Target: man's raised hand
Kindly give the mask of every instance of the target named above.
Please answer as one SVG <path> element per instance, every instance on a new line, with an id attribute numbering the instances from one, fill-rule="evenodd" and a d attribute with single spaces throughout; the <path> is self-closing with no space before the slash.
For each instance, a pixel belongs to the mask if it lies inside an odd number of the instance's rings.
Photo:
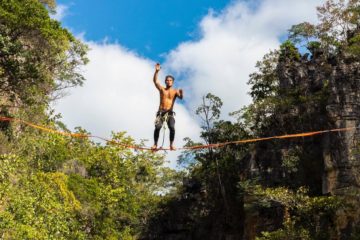
<path id="1" fill-rule="evenodd" d="M 181 89 L 178 90 L 178 95 L 180 99 L 183 99 L 183 90 Z"/>
<path id="2" fill-rule="evenodd" d="M 158 72 L 160 71 L 161 67 L 159 63 L 158 62 L 155 66 L 155 71 Z"/>
<path id="3" fill-rule="evenodd" d="M 157 89 L 160 90 L 163 88 L 159 82 L 158 79 L 158 74 L 160 70 L 160 68 L 161 68 L 159 63 L 158 62 L 155 66 L 155 71 L 153 79 L 153 81 Z"/>

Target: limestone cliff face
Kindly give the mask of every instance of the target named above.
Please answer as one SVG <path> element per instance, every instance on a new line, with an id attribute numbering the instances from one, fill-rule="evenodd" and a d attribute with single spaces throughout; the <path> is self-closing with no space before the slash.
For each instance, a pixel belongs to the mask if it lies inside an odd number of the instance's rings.
<path id="1" fill-rule="evenodd" d="M 335 128 L 354 128 L 359 126 L 360 122 L 360 64 L 359 60 L 345 53 L 339 53 L 336 57 L 328 58 L 319 49 L 313 51 L 311 57 L 307 54 L 297 59 L 285 57 L 280 57 L 277 69 L 280 91 L 283 98 L 289 98 L 291 91 L 306 100 L 291 104 L 286 108 L 274 119 L 274 123 L 277 127 L 268 130 L 268 134 L 274 135 L 279 134 L 323 130 Z M 355 205 L 360 205 L 360 129 L 352 129 L 345 132 L 333 132 L 314 137 L 292 140 L 287 142 L 281 141 L 276 144 L 272 143 L 262 143 L 257 145 L 252 155 L 251 165 L 254 166 L 252 170 L 255 175 L 260 174 L 265 183 L 272 186 L 281 185 L 288 180 L 288 185 L 296 187 L 303 185 L 308 186 L 314 195 L 336 195 L 345 196 Z M 360 208 L 356 208 L 353 212 L 337 212 L 336 232 L 332 238 L 336 239 L 348 239 L 350 233 L 354 227 L 360 224 Z M 283 162 L 289 152 L 298 147 L 301 153 L 297 173 L 286 173 L 283 167 Z M 250 228 L 246 231 L 255 231 Z"/>
<path id="2" fill-rule="evenodd" d="M 360 205 L 360 136 L 360 128 L 358 128 L 338 135 L 336 140 L 328 135 L 323 140 L 323 152 L 324 170 L 322 180 L 322 193 L 327 193 L 346 196 L 356 206 Z M 344 54 L 342 58 L 338 58 L 333 65 L 333 69 L 329 78 L 330 94 L 326 108 L 327 115 L 337 128 L 350 128 L 359 127 L 360 121 L 360 62 L 350 56 Z M 354 227 L 360 223 L 360 208 L 358 207 L 352 212 L 342 212 L 338 213 L 338 217 L 337 228 L 340 233 L 341 239 L 345 239 Z"/>
<path id="3" fill-rule="evenodd" d="M 359 137 L 360 129 L 356 129 L 338 135 L 340 144 L 334 146 L 335 142 L 328 138 L 323 141 L 330 144 L 324 144 L 324 149 L 323 153 L 324 159 L 323 193 L 342 194 L 347 195 L 356 191 L 359 195 L 360 185 L 360 178 Z M 355 61 L 350 57 L 345 56 L 341 59 L 337 59 L 334 65 L 329 79 L 330 83 L 330 96 L 326 108 L 328 116 L 335 124 L 337 128 L 350 127 L 358 127 L 360 122 L 360 61 Z"/>
<path id="4" fill-rule="evenodd" d="M 360 62 L 353 58 L 344 54 L 332 59 L 327 59 L 322 56 L 321 52 L 315 52 L 311 59 L 307 61 L 306 56 L 297 62 L 285 60 L 281 61 L 278 66 L 278 73 L 281 89 L 291 89 L 295 87 L 299 89 L 305 97 L 312 96 L 326 88 L 328 92 L 327 99 L 324 101 L 314 102 L 304 106 L 298 105 L 280 117 L 279 121 L 284 121 L 306 115 L 310 115 L 302 124 L 310 130 L 320 130 L 330 128 L 351 128 L 358 127 L 360 122 Z M 311 146 L 316 150 L 320 150 L 322 154 L 323 167 L 320 169 L 322 175 L 321 184 L 322 194 L 347 194 L 353 190 L 360 190 L 360 181 L 359 134 L 360 129 L 354 129 L 349 131 L 338 133 L 330 133 L 321 136 L 319 140 L 320 145 Z M 290 117 L 286 117 L 291 111 L 297 113 Z"/>

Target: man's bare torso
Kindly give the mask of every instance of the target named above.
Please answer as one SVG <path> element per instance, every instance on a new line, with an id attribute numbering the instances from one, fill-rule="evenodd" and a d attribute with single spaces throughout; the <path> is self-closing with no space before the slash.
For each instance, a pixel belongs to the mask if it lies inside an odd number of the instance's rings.
<path id="1" fill-rule="evenodd" d="M 168 111 L 172 111 L 177 95 L 178 90 L 172 88 L 166 89 L 167 88 L 163 88 L 159 90 L 160 96 L 160 101 L 159 110 Z"/>

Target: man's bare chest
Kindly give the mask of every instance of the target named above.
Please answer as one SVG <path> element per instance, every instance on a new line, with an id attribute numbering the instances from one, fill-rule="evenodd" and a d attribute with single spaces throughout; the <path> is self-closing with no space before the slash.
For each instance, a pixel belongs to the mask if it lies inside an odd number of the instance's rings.
<path id="1" fill-rule="evenodd" d="M 161 92 L 161 96 L 162 98 L 171 99 L 175 98 L 176 94 L 176 90 L 175 90 L 171 89 L 173 90 L 164 90 Z"/>

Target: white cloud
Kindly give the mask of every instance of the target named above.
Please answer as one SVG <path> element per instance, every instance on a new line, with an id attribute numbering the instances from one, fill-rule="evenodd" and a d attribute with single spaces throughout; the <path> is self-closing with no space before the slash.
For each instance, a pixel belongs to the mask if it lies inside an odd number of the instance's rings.
<path id="1" fill-rule="evenodd" d="M 65 5 L 61 4 L 60 4 L 56 6 L 56 13 L 50 16 L 54 19 L 60 21 L 67 15 L 67 12 L 69 7 Z"/>
<path id="2" fill-rule="evenodd" d="M 153 135 L 155 115 L 159 102 L 159 94 L 152 81 L 155 63 L 147 59 L 141 57 L 117 44 L 108 44 L 104 43 L 100 44 L 90 42 L 89 45 L 91 49 L 89 53 L 90 63 L 83 69 L 86 80 L 83 87 L 73 89 L 68 96 L 57 103 L 56 110 L 62 113 L 65 123 L 71 128 L 78 126 L 83 127 L 95 135 L 106 137 L 110 136 L 111 131 L 127 131 L 128 134 L 137 140 L 144 139 L 149 139 L 148 146 L 153 144 Z M 176 104 L 174 108 L 176 115 L 176 138 L 175 142 L 179 147 L 183 144 L 182 139 L 187 136 L 195 138 L 198 136 L 199 129 L 197 124 L 182 105 Z M 167 158 L 174 167 L 177 154 L 171 154 Z M 165 145 L 167 148 L 169 144 L 169 132 L 167 129 Z M 162 81 L 165 78 L 163 72 L 159 79 Z M 161 135 L 158 143 L 162 144 L 162 135 Z"/>
<path id="3" fill-rule="evenodd" d="M 170 71 L 186 76 L 182 86 L 192 95 L 189 105 L 189 110 L 198 105 L 202 95 L 210 92 L 220 97 L 224 102 L 223 114 L 239 109 L 244 105 L 250 103 L 250 97 L 246 94 L 249 90 L 247 83 L 249 74 L 255 70 L 256 61 L 261 60 L 264 54 L 280 46 L 279 37 L 286 34 L 291 25 L 305 21 L 316 22 L 316 6 L 321 4 L 322 0 L 263 0 L 255 9 L 251 7 L 249 2 L 239 1 L 234 2 L 217 15 L 211 11 L 202 20 L 199 25 L 201 36 L 199 40 L 181 43 L 178 47 L 168 54 L 166 64 Z"/>

